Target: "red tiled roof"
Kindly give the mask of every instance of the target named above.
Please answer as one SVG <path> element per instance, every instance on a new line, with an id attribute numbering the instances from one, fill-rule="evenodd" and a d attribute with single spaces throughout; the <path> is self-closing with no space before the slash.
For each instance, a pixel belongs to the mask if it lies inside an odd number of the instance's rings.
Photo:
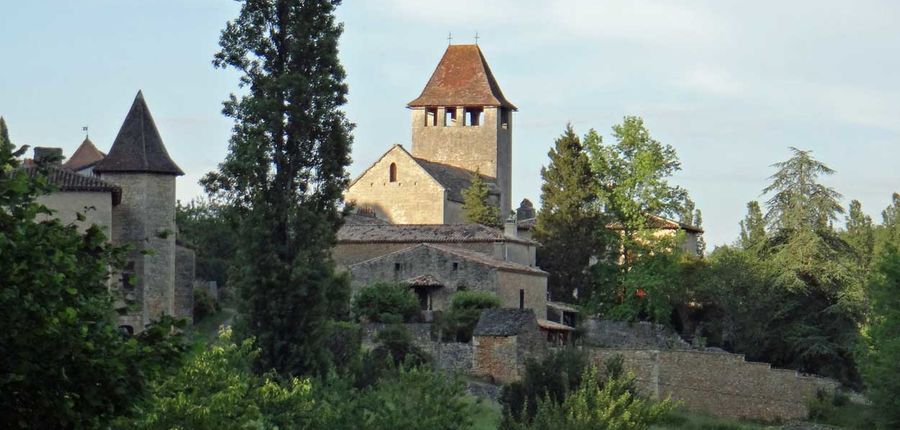
<path id="1" fill-rule="evenodd" d="M 430 79 L 419 97 L 409 103 L 407 107 L 473 106 L 501 106 L 516 110 L 515 106 L 504 97 L 478 45 L 449 45 Z"/>
<path id="2" fill-rule="evenodd" d="M 92 143 L 90 139 L 86 137 L 85 139 L 72 155 L 62 166 L 64 168 L 75 171 L 80 170 L 95 164 L 105 158 L 106 154 L 101 151 Z"/>
<path id="3" fill-rule="evenodd" d="M 500 230 L 477 224 L 354 224 L 346 223 L 337 231 L 337 242 L 345 244 L 350 243 L 478 243 L 511 242 L 534 245 L 534 242 L 521 239 L 508 237 Z"/>

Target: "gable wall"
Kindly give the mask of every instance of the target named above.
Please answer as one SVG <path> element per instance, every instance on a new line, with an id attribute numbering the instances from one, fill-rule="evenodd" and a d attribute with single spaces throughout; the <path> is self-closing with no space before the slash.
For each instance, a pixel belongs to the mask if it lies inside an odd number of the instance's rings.
<path id="1" fill-rule="evenodd" d="M 74 223 L 82 232 L 95 223 L 104 231 L 107 239 L 111 239 L 112 211 L 112 192 L 82 192 L 58 191 L 47 195 L 39 196 L 36 201 L 54 211 L 53 217 L 57 218 L 64 224 Z M 77 221 L 76 214 L 81 213 L 85 216 L 85 221 Z M 38 221 L 50 218 L 44 215 L 38 215 Z"/>
<path id="2" fill-rule="evenodd" d="M 345 201 L 354 203 L 358 208 L 367 207 L 373 209 L 378 217 L 395 224 L 445 224 L 445 193 L 443 188 L 406 154 L 399 148 L 394 148 L 378 161 L 353 184 L 345 194 Z M 396 162 L 397 170 L 397 182 L 389 182 L 389 165 Z"/>

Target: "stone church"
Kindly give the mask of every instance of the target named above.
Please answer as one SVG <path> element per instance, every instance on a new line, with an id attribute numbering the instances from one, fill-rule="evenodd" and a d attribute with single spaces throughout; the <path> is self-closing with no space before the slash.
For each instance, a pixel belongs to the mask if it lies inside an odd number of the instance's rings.
<path id="1" fill-rule="evenodd" d="M 101 228 L 113 244 L 130 246 L 124 270 L 110 278 L 110 289 L 119 292 L 115 307 L 121 329 L 130 333 L 140 332 L 149 323 L 165 315 L 191 319 L 195 260 L 194 251 L 176 244 L 175 205 L 176 178 L 184 173 L 169 156 L 142 94 L 138 93 L 108 153 L 103 153 L 87 138 L 65 163 L 59 164 L 63 151 L 59 148 L 35 148 L 34 161 L 26 160 L 24 168 L 35 174 L 38 170 L 35 162 L 49 161 L 49 180 L 58 190 L 39 198 L 39 202 L 55 212 L 53 216 L 66 223 L 73 223 L 84 229 L 93 224 Z"/>
<path id="2" fill-rule="evenodd" d="M 474 175 L 480 175 L 490 188 L 490 202 L 501 209 L 503 220 L 511 214 L 512 160 L 512 115 L 517 109 L 504 95 L 478 45 L 449 45 L 420 96 L 406 104 L 411 113 L 411 148 L 394 145 L 349 185 L 344 198 L 358 210 L 339 231 L 334 257 L 340 267 L 350 272 L 354 291 L 376 282 L 398 282 L 410 286 L 419 297 L 421 308 L 426 314 L 446 309 L 454 293 L 463 290 L 489 291 L 499 298 L 503 307 L 533 310 L 542 329 L 567 331 L 572 328 L 548 321 L 547 274 L 536 265 L 535 252 L 538 243 L 519 235 L 516 221 L 508 221 L 503 230 L 465 223 L 462 208 L 462 192 L 470 186 Z"/>

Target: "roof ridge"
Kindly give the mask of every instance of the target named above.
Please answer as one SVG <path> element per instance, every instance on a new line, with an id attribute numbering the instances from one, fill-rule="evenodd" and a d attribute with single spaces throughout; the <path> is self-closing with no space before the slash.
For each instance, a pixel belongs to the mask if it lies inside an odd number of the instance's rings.
<path id="1" fill-rule="evenodd" d="M 445 51 L 428 81 L 419 96 L 407 104 L 407 107 L 470 106 L 493 106 L 504 107 L 516 110 L 515 106 L 505 98 L 479 46 L 475 45 L 449 45 Z"/>

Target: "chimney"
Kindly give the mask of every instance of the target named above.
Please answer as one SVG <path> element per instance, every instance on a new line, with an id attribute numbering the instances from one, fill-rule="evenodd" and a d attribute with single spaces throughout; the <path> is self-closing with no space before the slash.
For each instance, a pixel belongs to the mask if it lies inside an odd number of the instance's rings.
<path id="1" fill-rule="evenodd" d="M 55 166 L 60 165 L 63 158 L 62 148 L 44 147 L 34 147 L 34 161 L 38 164 L 47 164 Z"/>
<path id="2" fill-rule="evenodd" d="M 518 230 L 517 225 L 518 225 L 514 214 L 512 216 L 507 218 L 504 223 L 504 235 L 511 238 L 518 238 Z"/>

